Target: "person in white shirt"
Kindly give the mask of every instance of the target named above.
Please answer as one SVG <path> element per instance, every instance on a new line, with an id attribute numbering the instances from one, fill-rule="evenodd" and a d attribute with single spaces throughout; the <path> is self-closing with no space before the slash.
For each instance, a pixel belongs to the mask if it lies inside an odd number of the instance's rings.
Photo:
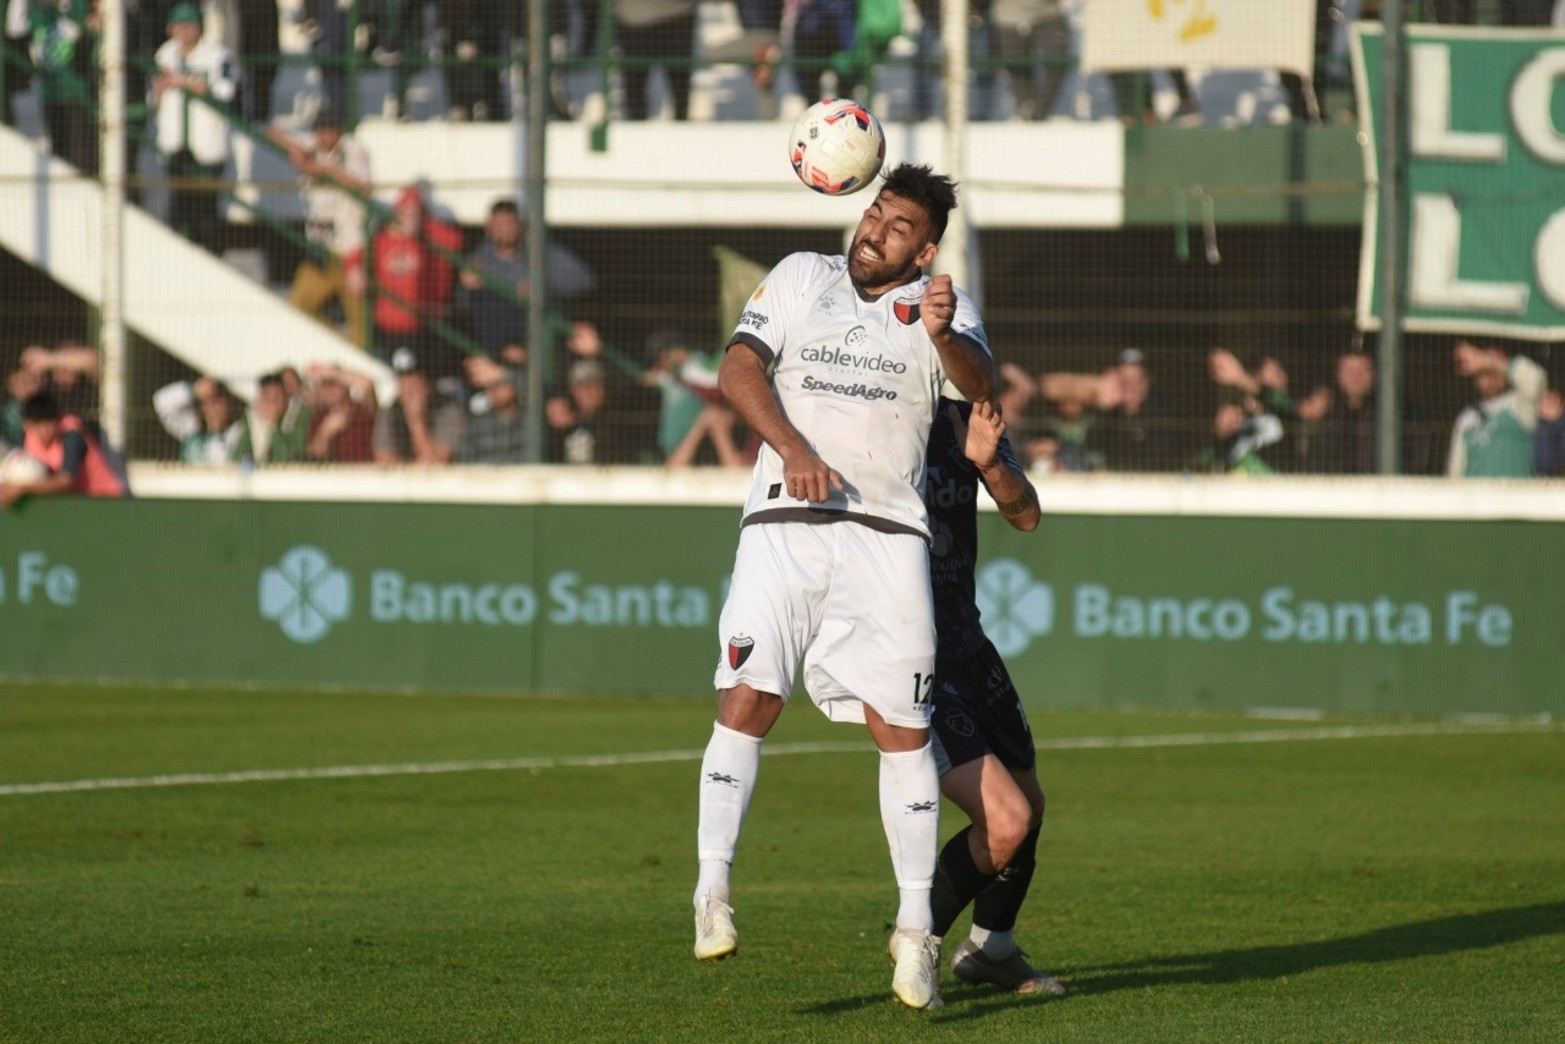
<path id="1" fill-rule="evenodd" d="M 759 765 L 759 745 L 780 714 L 800 664 L 810 698 L 832 720 L 864 722 L 880 751 L 880 807 L 901 900 L 889 949 L 894 962 L 893 993 L 909 1008 L 939 1007 L 938 946 L 931 936 L 930 894 L 937 854 L 939 783 L 928 735 L 935 642 L 928 564 L 929 527 L 922 497 L 928 436 L 941 392 L 987 402 L 997 382 L 978 310 L 947 275 L 925 276 L 956 200 L 955 184 L 926 167 L 903 164 L 888 173 L 857 227 L 847 257 L 798 252 L 779 263 L 750 298 L 720 367 L 720 388 L 734 409 L 763 441 L 744 513 L 730 592 L 721 614 L 718 715 L 701 769 L 695 956 L 714 961 L 737 950 L 728 875 Z"/>
<path id="2" fill-rule="evenodd" d="M 156 110 L 156 142 L 172 183 L 169 222 L 181 234 L 216 254 L 222 250 L 220 196 L 216 186 L 230 154 L 230 125 L 226 114 L 201 99 L 227 106 L 235 101 L 239 80 L 238 62 L 230 51 L 218 43 L 204 39 L 200 11 L 196 3 L 180 2 L 171 7 L 167 27 L 169 38 L 157 51 L 153 61 L 158 71 L 152 86 L 152 102 Z"/>
<path id="3" fill-rule="evenodd" d="M 345 260 L 360 252 L 365 242 L 366 201 L 372 189 L 370 159 L 364 147 L 345 131 L 339 113 L 328 102 L 317 111 L 310 136 L 302 141 L 275 129 L 268 133 L 273 142 L 288 151 L 290 162 L 302 176 L 301 190 L 305 211 L 305 231 L 310 253 L 296 269 L 288 300 L 296 308 L 319 319 L 334 296 L 340 303 L 345 317 L 347 337 L 363 347 L 367 342 L 364 315 L 365 277 L 363 267 L 349 266 Z"/>

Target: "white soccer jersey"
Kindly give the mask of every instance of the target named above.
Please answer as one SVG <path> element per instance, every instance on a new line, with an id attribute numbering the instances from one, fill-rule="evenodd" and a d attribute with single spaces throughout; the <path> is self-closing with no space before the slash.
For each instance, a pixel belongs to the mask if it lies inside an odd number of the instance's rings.
<path id="1" fill-rule="evenodd" d="M 745 508 L 744 523 L 763 521 L 833 521 L 847 517 L 883 529 L 929 535 L 922 493 L 928 434 L 940 393 L 961 397 L 947 382 L 941 359 L 920 318 L 919 303 L 928 280 L 925 276 L 872 300 L 862 299 L 851 282 L 846 257 L 797 252 L 778 264 L 751 297 L 730 342 L 748 346 L 773 366 L 773 391 L 783 413 L 826 464 L 843 476 L 846 492 L 833 491 L 830 501 L 814 505 L 787 495 L 781 457 L 767 444 L 761 448 Z M 951 329 L 989 350 L 980 315 L 971 300 L 959 289 Z"/>

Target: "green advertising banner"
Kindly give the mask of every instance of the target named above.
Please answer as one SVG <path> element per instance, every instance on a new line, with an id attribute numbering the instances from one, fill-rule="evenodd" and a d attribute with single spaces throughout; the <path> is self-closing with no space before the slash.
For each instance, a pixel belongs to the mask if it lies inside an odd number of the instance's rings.
<path id="1" fill-rule="evenodd" d="M 1559 32 L 1412 25 L 1406 35 L 1405 113 L 1405 328 L 1412 331 L 1463 333 L 1555 341 L 1565 335 L 1565 35 Z M 1368 191 L 1358 309 L 1360 328 L 1377 329 L 1382 311 L 1377 254 L 1379 226 L 1377 204 L 1379 138 L 1386 132 L 1383 90 L 1383 34 L 1378 24 L 1360 23 L 1354 26 L 1354 75 L 1359 102 Z"/>
<path id="2" fill-rule="evenodd" d="M 0 518 L 0 677 L 401 689 L 709 694 L 720 645 L 717 623 L 737 539 L 737 507 L 522 506 L 184 501 L 58 501 L 34 502 Z M 978 585 L 987 629 L 1032 702 L 1201 708 L 1286 707 L 1425 713 L 1565 713 L 1565 564 L 1560 523 L 1054 515 L 1034 534 L 1018 534 L 986 513 Z"/>

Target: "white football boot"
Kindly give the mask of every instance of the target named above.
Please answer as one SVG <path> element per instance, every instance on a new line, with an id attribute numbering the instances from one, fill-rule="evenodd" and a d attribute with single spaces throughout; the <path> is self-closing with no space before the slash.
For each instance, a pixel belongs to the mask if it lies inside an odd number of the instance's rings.
<path id="1" fill-rule="evenodd" d="M 696 958 L 706 961 L 714 961 L 731 955 L 737 950 L 737 934 L 732 918 L 733 910 L 730 905 L 711 896 L 701 896 L 695 902 L 695 924 L 696 936 L 694 951 Z"/>
<path id="2" fill-rule="evenodd" d="M 888 953 L 895 967 L 892 985 L 894 994 L 901 1003 L 914 1009 L 933 1009 L 942 1007 L 944 1003 L 939 991 L 938 983 L 940 958 L 938 944 L 928 930 L 912 929 L 898 929 L 891 935 L 888 945 Z"/>

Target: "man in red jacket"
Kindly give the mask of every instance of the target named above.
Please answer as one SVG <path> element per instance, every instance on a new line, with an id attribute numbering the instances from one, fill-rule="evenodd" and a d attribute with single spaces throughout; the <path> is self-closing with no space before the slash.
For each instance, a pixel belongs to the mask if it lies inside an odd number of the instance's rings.
<path id="1" fill-rule="evenodd" d="M 396 347 L 411 346 L 420 349 L 419 355 L 437 363 L 438 377 L 457 372 L 457 352 L 441 350 L 429 333 L 429 319 L 445 319 L 454 285 L 453 263 L 440 251 L 455 255 L 462 248 L 461 230 L 432 216 L 421 188 L 410 184 L 399 193 L 394 206 L 394 218 L 376 233 L 372 243 L 371 288 L 375 296 L 373 351 L 387 363 Z M 363 266 L 362 251 L 348 257 L 349 270 Z"/>

